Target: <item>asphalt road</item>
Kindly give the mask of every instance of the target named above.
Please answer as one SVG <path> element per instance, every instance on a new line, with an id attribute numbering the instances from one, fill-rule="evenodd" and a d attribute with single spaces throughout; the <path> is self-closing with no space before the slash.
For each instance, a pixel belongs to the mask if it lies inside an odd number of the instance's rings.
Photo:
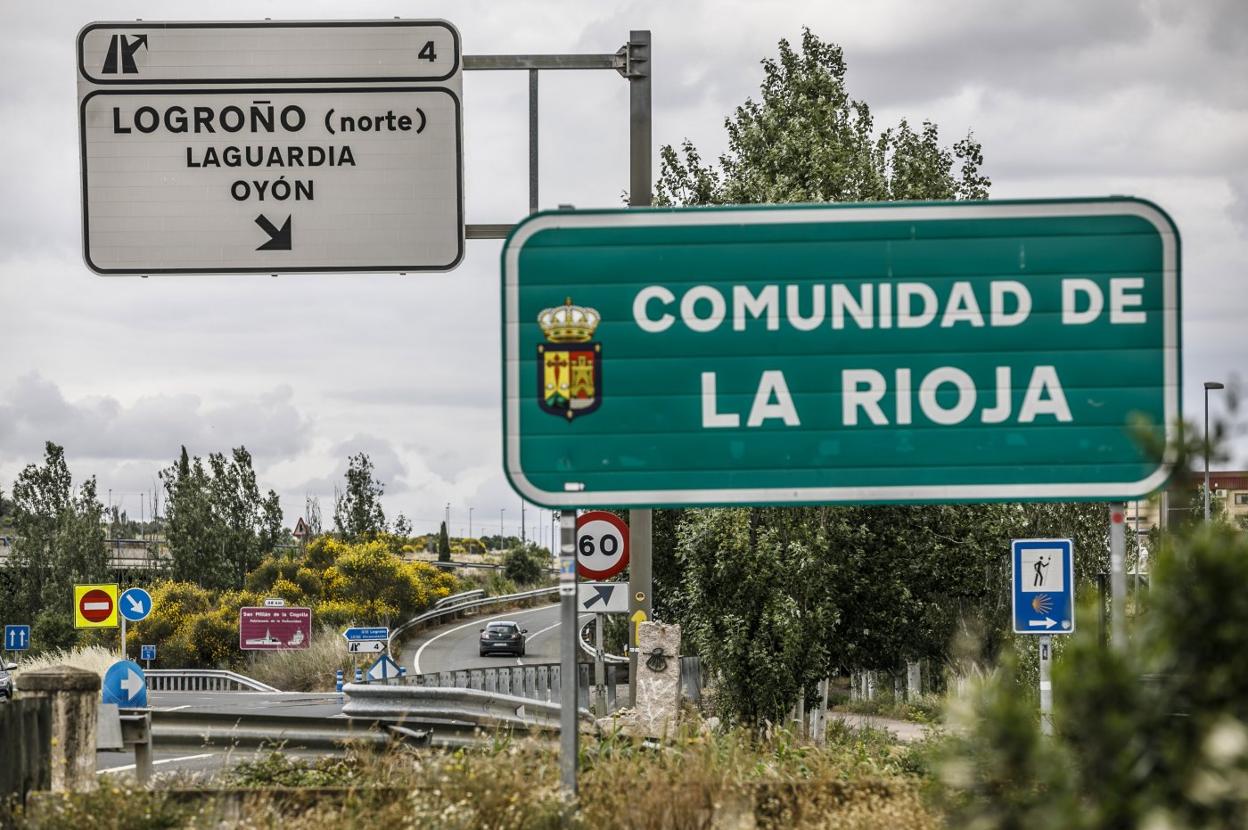
<path id="1" fill-rule="evenodd" d="M 559 604 L 548 605 L 469 618 L 423 632 L 405 643 L 398 658 L 414 673 L 444 671 L 458 669 L 559 662 Z M 195 711 L 295 717 L 301 716 L 330 717 L 340 715 L 343 701 L 337 693 L 166 692 L 150 694 L 149 703 L 153 708 L 168 711 Z M 161 750 L 158 745 L 153 754 L 156 773 L 219 771 L 256 755 L 255 750 L 208 747 L 200 749 Z M 488 621 L 513 620 L 528 630 L 526 656 L 522 658 L 499 655 L 480 657 L 478 643 L 479 631 Z M 108 751 L 97 753 L 97 775 L 102 776 L 134 776 L 133 752 Z M 325 753 L 282 750 L 288 754 L 314 757 Z M 580 616 L 580 624 L 593 617 L 592 613 Z"/>
<path id="2" fill-rule="evenodd" d="M 520 609 L 484 616 L 479 616 L 426 631 L 404 643 L 401 656 L 410 671 L 417 674 L 460 669 L 560 662 L 559 623 L 560 606 L 556 603 L 527 609 Z M 479 651 L 479 631 L 490 621 L 511 620 L 528 630 L 525 658 L 518 658 L 507 655 L 480 656 Z M 593 617 L 592 613 L 580 616 L 580 624 Z"/>

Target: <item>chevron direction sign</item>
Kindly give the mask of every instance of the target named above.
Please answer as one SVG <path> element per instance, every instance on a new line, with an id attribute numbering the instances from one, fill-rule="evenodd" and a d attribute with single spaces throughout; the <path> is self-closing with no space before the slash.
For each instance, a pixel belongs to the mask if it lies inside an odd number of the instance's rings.
<path id="1" fill-rule="evenodd" d="M 1180 418 L 1180 235 L 1169 217 L 1152 202 L 1116 197 L 1100 199 L 577 211 L 538 213 L 516 227 L 502 250 L 504 468 L 515 491 L 532 502 L 562 508 L 721 505 L 1133 499 L 1156 490 L 1167 480 L 1169 464 L 1140 446 L 1141 430 L 1161 445 Z"/>

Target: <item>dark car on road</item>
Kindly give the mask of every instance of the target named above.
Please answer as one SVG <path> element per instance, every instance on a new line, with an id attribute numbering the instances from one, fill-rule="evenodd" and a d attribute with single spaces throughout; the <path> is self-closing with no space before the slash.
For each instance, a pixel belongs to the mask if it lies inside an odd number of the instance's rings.
<path id="1" fill-rule="evenodd" d="M 17 668 L 16 664 L 7 663 L 0 661 L 0 700 L 8 700 L 13 696 L 14 688 L 13 678 L 11 672 Z"/>
<path id="2" fill-rule="evenodd" d="M 480 655 L 485 656 L 489 654 L 508 653 L 517 656 L 524 656 L 527 630 L 520 628 L 518 623 L 511 621 L 496 621 L 490 623 L 484 628 L 480 629 Z"/>

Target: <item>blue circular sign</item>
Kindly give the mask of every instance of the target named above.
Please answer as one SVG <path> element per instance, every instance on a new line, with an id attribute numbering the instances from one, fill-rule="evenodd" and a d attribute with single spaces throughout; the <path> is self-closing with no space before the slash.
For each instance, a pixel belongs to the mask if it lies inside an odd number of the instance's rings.
<path id="1" fill-rule="evenodd" d="M 138 622 L 146 618 L 152 612 L 152 597 L 144 588 L 129 588 L 120 595 L 118 602 L 118 611 L 124 619 L 130 622 Z"/>
<path id="2" fill-rule="evenodd" d="M 136 662 L 124 660 L 113 664 L 105 674 L 102 684 L 102 702 L 115 704 L 122 708 L 147 708 L 147 685 L 143 670 Z"/>

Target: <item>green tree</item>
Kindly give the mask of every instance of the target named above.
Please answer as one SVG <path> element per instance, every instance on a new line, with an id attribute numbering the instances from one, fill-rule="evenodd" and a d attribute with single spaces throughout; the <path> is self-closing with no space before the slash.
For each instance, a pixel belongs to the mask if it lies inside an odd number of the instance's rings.
<path id="1" fill-rule="evenodd" d="M 794 51 L 787 40 L 780 40 L 778 59 L 764 59 L 760 101 L 746 100 L 725 123 L 729 149 L 720 157 L 718 169 L 703 162 L 695 146 L 686 140 L 678 153 L 670 144 L 660 147 L 660 176 L 656 186 L 656 202 L 665 205 L 688 205 L 987 198 L 990 180 L 981 173 L 982 147 L 969 135 L 949 148 L 941 146 L 937 125 L 926 121 L 917 133 L 906 120 L 877 134 L 868 103 L 850 98 L 845 83 L 847 68 L 841 48 L 804 29 L 800 51 Z"/>
<path id="2" fill-rule="evenodd" d="M 33 621 L 32 641 L 42 648 L 68 647 L 76 640 L 70 613 L 74 583 L 103 581 L 108 574 L 108 559 L 103 520 L 105 510 L 98 500 L 94 476 L 85 480 L 75 491 L 62 446 L 46 442 L 44 464 L 25 466 L 13 485 L 13 523 L 15 538 L 6 571 L 11 589 L 0 602 L 5 619 Z"/>
<path id="3" fill-rule="evenodd" d="M 167 540 L 170 550 L 172 578 L 211 588 L 241 587 L 248 571 L 287 539 L 277 494 L 271 490 L 261 498 L 250 454 L 244 446 L 233 449 L 229 455 L 210 453 L 206 464 L 198 457 L 191 457 L 183 446 L 177 462 L 161 473 L 167 496 Z"/>
<path id="4" fill-rule="evenodd" d="M 550 559 L 545 551 L 540 550 L 531 544 L 524 546 L 518 546 L 507 552 L 504 557 L 503 568 L 503 575 L 517 585 L 533 585 L 542 581 L 544 563 Z"/>
<path id="5" fill-rule="evenodd" d="M 345 492 L 335 494 L 334 522 L 337 533 L 345 539 L 352 542 L 372 540 L 386 531 L 386 521 L 381 501 L 384 490 L 382 484 L 373 477 L 373 465 L 368 455 L 362 452 L 349 457 Z"/>
<path id="6" fill-rule="evenodd" d="M 448 531 L 446 523 L 442 522 L 440 526 L 437 545 L 438 561 L 443 562 L 447 562 L 451 561 L 451 552 Z"/>

